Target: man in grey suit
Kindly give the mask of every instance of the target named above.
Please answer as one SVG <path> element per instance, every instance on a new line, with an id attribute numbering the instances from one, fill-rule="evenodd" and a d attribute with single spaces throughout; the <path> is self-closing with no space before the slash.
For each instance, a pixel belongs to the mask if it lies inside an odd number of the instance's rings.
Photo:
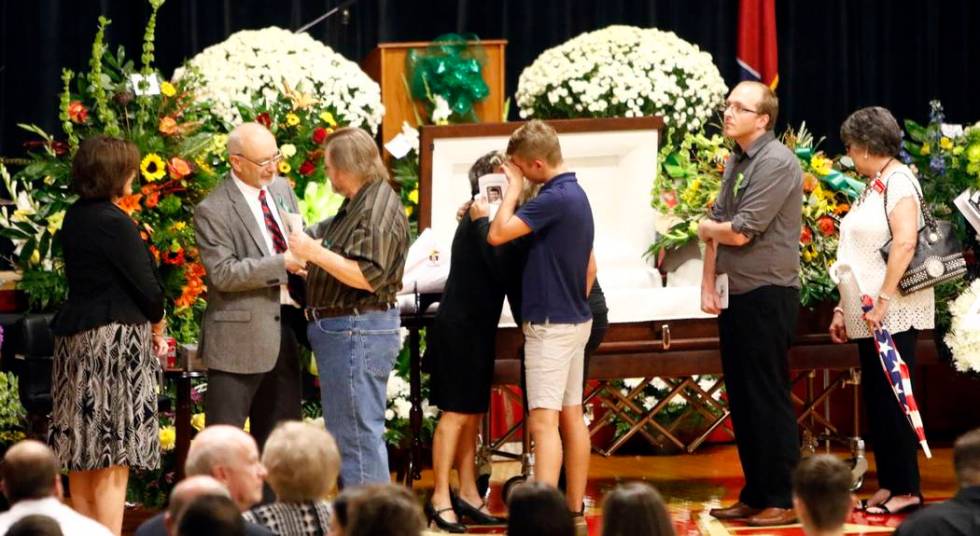
<path id="1" fill-rule="evenodd" d="M 232 172 L 196 208 L 194 217 L 197 244 L 207 273 L 207 308 L 204 314 L 199 350 L 208 369 L 208 385 L 205 407 L 207 425 L 226 424 L 241 428 L 250 417 L 250 430 L 260 448 L 278 421 L 301 418 L 301 385 L 296 326 L 305 325 L 302 315 L 302 292 L 293 282 L 301 282 L 305 263 L 287 249 L 287 213 L 298 213 L 298 201 L 287 181 L 276 175 L 277 164 L 282 159 L 274 137 L 263 125 L 245 122 L 230 133 L 227 145 Z"/>

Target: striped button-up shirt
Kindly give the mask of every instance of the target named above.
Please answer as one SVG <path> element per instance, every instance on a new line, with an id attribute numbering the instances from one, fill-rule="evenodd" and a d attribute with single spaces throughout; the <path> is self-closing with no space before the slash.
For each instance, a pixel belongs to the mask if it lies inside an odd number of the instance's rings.
<path id="1" fill-rule="evenodd" d="M 318 266 L 310 264 L 306 285 L 308 307 L 342 308 L 395 303 L 396 295 L 400 288 L 409 242 L 408 222 L 399 197 L 385 180 L 376 180 L 367 183 L 351 198 L 344 201 L 336 215 L 314 226 L 309 232 L 315 238 L 321 240 L 324 247 L 356 262 L 374 292 L 354 288 L 344 284 Z"/>

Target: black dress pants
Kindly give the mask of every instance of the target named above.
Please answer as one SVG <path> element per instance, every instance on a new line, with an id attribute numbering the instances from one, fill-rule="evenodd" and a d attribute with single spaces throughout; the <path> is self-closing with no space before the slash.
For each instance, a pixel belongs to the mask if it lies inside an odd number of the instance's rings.
<path id="1" fill-rule="evenodd" d="M 918 449 L 918 440 L 896 398 L 884 371 L 872 338 L 857 339 L 862 373 L 862 395 L 871 442 L 875 456 L 875 465 L 880 488 L 888 489 L 894 495 L 920 494 L 920 475 L 917 461 Z M 892 335 L 897 351 L 910 369 L 910 375 L 915 369 L 916 358 L 915 353 L 918 330 L 912 329 Z"/>
<path id="2" fill-rule="evenodd" d="M 754 508 L 792 508 L 791 493 L 791 475 L 799 459 L 799 438 L 795 412 L 791 403 L 789 370 L 787 353 L 795 334 L 799 304 L 799 290 L 791 287 L 764 286 L 743 294 L 730 296 L 729 307 L 719 315 L 719 331 L 723 372 L 740 461 L 743 469 L 745 484 L 740 494 L 740 501 Z"/>

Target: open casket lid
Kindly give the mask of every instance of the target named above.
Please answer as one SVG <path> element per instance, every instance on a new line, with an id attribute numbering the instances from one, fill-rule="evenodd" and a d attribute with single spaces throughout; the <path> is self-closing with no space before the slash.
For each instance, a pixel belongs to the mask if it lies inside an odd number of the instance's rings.
<path id="1" fill-rule="evenodd" d="M 651 189 L 658 167 L 659 130 L 664 124 L 659 117 L 587 119 L 546 121 L 558 131 L 566 168 L 575 172 L 591 203 L 595 225 L 594 249 L 598 267 L 598 277 L 606 297 L 610 322 L 629 322 L 702 317 L 699 286 L 663 288 L 659 273 L 645 254 L 656 236 L 655 223 L 659 216 L 650 203 Z M 473 162 L 491 150 L 505 151 L 510 134 L 523 122 L 438 126 L 422 126 L 420 138 L 419 229 L 430 228 L 437 242 L 449 246 L 457 225 L 456 214 L 460 205 L 471 197 L 468 172 Z M 510 319 L 510 310 L 504 307 L 503 324 Z"/>

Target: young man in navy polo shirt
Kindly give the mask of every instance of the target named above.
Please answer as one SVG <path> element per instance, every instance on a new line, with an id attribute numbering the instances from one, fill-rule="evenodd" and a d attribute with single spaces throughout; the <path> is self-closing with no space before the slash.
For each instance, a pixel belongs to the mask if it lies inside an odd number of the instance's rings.
<path id="1" fill-rule="evenodd" d="M 587 477 L 591 440 L 583 419 L 582 396 L 584 350 L 590 334 L 592 318 L 587 297 L 596 273 L 593 251 L 594 224 L 590 204 L 574 173 L 566 171 L 556 131 L 542 121 L 530 121 L 512 133 L 507 150 L 508 160 L 502 167 L 508 178 L 508 188 L 488 234 L 491 245 L 499 245 L 531 233 L 533 240 L 523 275 L 522 327 L 525 337 L 525 371 L 529 413 L 528 426 L 534 443 L 535 479 L 557 486 L 563 453 L 567 478 L 566 497 L 570 510 L 581 513 Z M 538 195 L 515 212 L 515 208 L 524 186 L 525 179 L 542 185 Z"/>

